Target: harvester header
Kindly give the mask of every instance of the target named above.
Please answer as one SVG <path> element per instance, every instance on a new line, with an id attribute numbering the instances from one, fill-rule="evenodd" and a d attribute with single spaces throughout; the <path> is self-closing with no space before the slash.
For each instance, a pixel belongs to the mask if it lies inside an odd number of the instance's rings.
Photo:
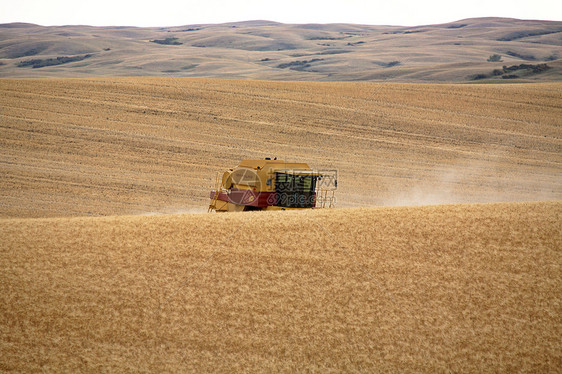
<path id="1" fill-rule="evenodd" d="M 332 170 L 314 171 L 305 163 L 291 163 L 276 159 L 267 158 L 258 160 L 242 160 L 238 166 L 223 173 L 218 173 L 215 182 L 215 189 L 211 189 L 209 211 L 224 212 L 233 212 L 253 210 L 279 210 L 298 209 L 331 208 L 335 205 L 334 193 L 337 186 L 337 173 Z"/>

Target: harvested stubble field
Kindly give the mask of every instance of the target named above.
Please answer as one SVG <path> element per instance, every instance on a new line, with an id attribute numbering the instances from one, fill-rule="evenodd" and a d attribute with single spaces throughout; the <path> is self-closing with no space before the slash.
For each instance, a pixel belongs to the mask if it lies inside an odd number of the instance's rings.
<path id="1" fill-rule="evenodd" d="M 169 78 L 95 78 L 82 79 L 0 80 L 0 217 L 41 217 L 167 213 L 205 209 L 216 172 L 235 166 L 241 159 L 274 156 L 293 162 L 307 162 L 314 168 L 336 168 L 339 172 L 338 207 L 562 199 L 562 157 L 561 153 L 562 83 L 512 85 L 444 85 L 353 83 L 278 82 Z"/>
<path id="2" fill-rule="evenodd" d="M 462 372 L 557 372 L 562 365 L 561 276 L 561 234 L 562 204 L 533 202 L 418 207 L 353 208 L 302 212 L 253 212 L 234 214 L 101 217 L 95 218 L 9 219 L 1 221 L 0 370 L 29 372 L 124 371 L 159 372 L 296 372 L 374 372 Z"/>
<path id="3" fill-rule="evenodd" d="M 63 371 L 227 372 L 456 371 L 523 371 L 556 372 L 562 366 L 561 273 L 561 202 L 521 202 L 410 207 L 367 207 L 381 205 L 539 200 L 562 200 L 560 138 L 562 84 L 516 85 L 438 85 L 235 81 L 163 78 L 0 80 L 0 372 Z M 241 214 L 154 214 L 206 209 L 215 172 L 235 166 L 240 159 L 273 156 L 339 170 L 338 205 L 345 209 L 298 212 L 249 212 Z"/>

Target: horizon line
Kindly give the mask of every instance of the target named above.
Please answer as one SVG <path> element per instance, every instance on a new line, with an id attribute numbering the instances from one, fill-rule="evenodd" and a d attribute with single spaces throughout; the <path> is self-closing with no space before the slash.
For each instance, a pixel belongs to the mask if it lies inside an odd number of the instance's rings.
<path id="1" fill-rule="evenodd" d="M 487 20 L 485 19 L 526 21 L 562 23 L 562 21 L 543 19 L 530 19 L 496 16 L 486 16 L 484 17 L 470 17 L 447 22 L 413 25 L 383 24 L 372 24 L 345 22 L 325 22 L 289 23 L 269 20 L 265 19 L 256 19 L 236 21 L 209 23 L 193 23 L 165 26 L 151 26 L 121 25 L 116 24 L 108 25 L 74 24 L 54 24 L 48 25 L 30 22 L 18 21 L 0 23 L 0 27 L 10 25 L 28 25 L 44 27 L 75 27 L 79 26 L 86 27 L 109 27 L 132 28 L 170 28 L 190 26 L 210 26 L 231 25 L 257 22 L 272 23 L 282 25 L 344 25 L 367 26 L 405 27 L 411 28 L 429 26 L 451 24 L 471 20 Z"/>

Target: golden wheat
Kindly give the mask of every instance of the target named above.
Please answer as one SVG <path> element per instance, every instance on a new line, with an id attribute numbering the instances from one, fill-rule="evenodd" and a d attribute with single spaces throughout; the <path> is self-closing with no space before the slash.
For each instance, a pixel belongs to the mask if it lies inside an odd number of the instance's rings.
<path id="1" fill-rule="evenodd" d="M 558 372 L 562 358 L 561 293 L 561 203 L 508 203 L 501 204 L 395 208 L 361 208 L 300 212 L 249 212 L 245 214 L 144 216 L 95 218 L 9 219 L 0 221 L 0 372 L 76 371 L 211 372 L 294 372 L 453 371 L 457 372 L 510 371 Z"/>
<path id="2" fill-rule="evenodd" d="M 99 78 L 74 80 L 0 80 L 0 255 L 0 372 L 67 371 L 221 372 L 464 371 L 523 371 L 556 372 L 562 364 L 562 325 L 560 319 L 562 203 L 550 202 L 391 208 L 362 208 L 234 214 L 53 218 L 27 219 L 33 217 L 168 213 L 205 208 L 215 172 L 235 165 L 242 158 L 277 156 L 339 171 L 338 205 L 353 206 L 508 200 L 562 199 L 560 142 L 561 84 L 490 86 L 267 82 L 141 78 Z"/>

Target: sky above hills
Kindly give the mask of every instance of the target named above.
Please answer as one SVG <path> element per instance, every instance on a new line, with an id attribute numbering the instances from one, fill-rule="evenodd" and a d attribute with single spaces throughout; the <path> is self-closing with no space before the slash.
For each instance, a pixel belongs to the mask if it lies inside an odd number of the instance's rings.
<path id="1" fill-rule="evenodd" d="M 0 23 L 25 22 L 43 25 L 84 25 L 107 26 L 115 25 L 126 26 L 172 26 L 205 23 L 219 23 L 261 19 L 287 23 L 349 23 L 379 25 L 396 25 L 409 26 L 444 23 L 466 18 L 481 17 L 505 17 L 562 21 L 562 2 L 551 0 L 501 0 L 491 1 L 485 0 L 459 1 L 435 0 L 387 0 L 383 1 L 355 0 L 340 1 L 324 0 L 286 0 L 282 1 L 258 0 L 175 0 L 143 1 L 87 0 L 83 1 L 69 0 L 0 0 Z"/>

